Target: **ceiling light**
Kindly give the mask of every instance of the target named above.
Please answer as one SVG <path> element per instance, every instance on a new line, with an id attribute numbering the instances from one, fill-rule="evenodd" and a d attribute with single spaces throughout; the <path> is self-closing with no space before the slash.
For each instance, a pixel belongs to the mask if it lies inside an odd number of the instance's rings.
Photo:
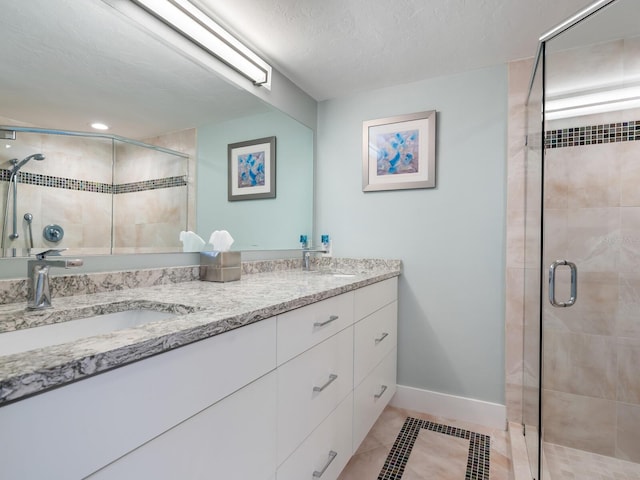
<path id="1" fill-rule="evenodd" d="M 257 86 L 270 87 L 271 67 L 248 48 L 230 34 L 203 12 L 186 0 L 131 0 L 192 42 L 222 62 L 253 82 Z"/>
<path id="2" fill-rule="evenodd" d="M 97 122 L 95 122 L 91 124 L 91 126 L 92 128 L 98 130 L 108 130 L 109 128 L 109 126 L 103 123 Z"/>
<path id="3" fill-rule="evenodd" d="M 620 88 L 601 90 L 590 93 L 552 98 L 545 103 L 545 118 L 549 120 L 574 117 L 607 112 L 623 110 L 634 108 L 640 108 L 640 85 Z"/>

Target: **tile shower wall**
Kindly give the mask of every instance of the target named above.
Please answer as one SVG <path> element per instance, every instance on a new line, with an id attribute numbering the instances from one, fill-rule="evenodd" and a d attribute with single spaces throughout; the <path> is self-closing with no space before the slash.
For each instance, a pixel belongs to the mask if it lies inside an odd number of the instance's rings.
<path id="1" fill-rule="evenodd" d="M 118 147 L 121 160 L 114 173 L 112 143 L 110 139 L 76 137 L 19 132 L 13 148 L 0 159 L 0 193 L 3 205 L 6 200 L 9 175 L 9 158 L 22 157 L 40 151 L 47 157 L 43 162 L 32 161 L 24 166 L 19 175 L 18 225 L 20 237 L 6 246 L 25 249 L 28 235 L 22 216 L 27 212 L 33 215 L 34 248 L 67 247 L 70 254 L 103 254 L 112 252 L 112 214 L 114 214 L 114 253 L 144 252 L 181 250 L 177 232 L 187 226 L 188 209 L 193 213 L 194 201 L 187 198 L 187 162 L 194 162 L 194 155 L 182 162 L 168 161 L 165 154 L 159 154 L 164 160 L 152 160 L 145 149 Z M 183 147 L 186 153 L 195 152 L 195 129 L 157 138 L 159 146 L 164 141 L 169 149 Z M 44 226 L 52 223 L 61 225 L 65 232 L 64 240 L 58 244 L 46 241 L 42 236 Z M 135 169 L 131 160 L 137 155 L 139 166 Z"/>
<path id="2" fill-rule="evenodd" d="M 2 152 L 0 167 L 6 171 L 4 179 L 8 180 L 9 158 L 22 158 L 34 153 L 43 153 L 46 160 L 29 162 L 20 171 L 18 190 L 18 228 L 19 238 L 6 244 L 10 248 L 23 249 L 27 247 L 28 231 L 23 216 L 27 212 L 33 215 L 32 231 L 35 249 L 65 247 L 73 251 L 82 248 L 82 253 L 93 254 L 109 253 L 111 244 L 111 217 L 112 149 L 110 140 L 104 139 L 23 133 L 18 132 L 17 139 L 9 143 L 12 147 Z M 50 224 L 57 224 L 63 227 L 65 233 L 62 242 L 58 244 L 46 241 L 42 234 L 44 227 Z M 3 208 L 7 197 L 8 181 L 1 181 L 0 187 Z"/>
<path id="3" fill-rule="evenodd" d="M 113 252 L 119 254 L 182 251 L 182 245 L 179 239 L 179 231 L 187 229 L 188 207 L 188 160 L 180 158 L 134 145 L 117 142 L 115 150 L 116 158 L 114 173 L 114 183 L 117 187 L 114 193 L 114 245 Z M 163 136 L 165 142 L 160 142 L 161 136 L 152 140 L 174 147 L 178 151 L 195 150 L 195 129 Z"/>
<path id="4" fill-rule="evenodd" d="M 637 128 L 640 112 L 636 110 L 556 121 L 548 126 L 546 158 L 545 210 L 547 229 L 545 264 L 566 256 L 580 265 L 578 305 L 570 309 L 545 308 L 545 380 L 543 393 L 545 441 L 640 462 L 640 382 L 635 367 L 640 361 L 640 277 L 638 270 L 640 254 L 640 165 L 637 161 L 640 145 Z M 508 417 L 510 421 L 521 421 L 523 367 L 522 316 L 527 307 L 522 293 L 525 273 L 524 185 L 524 106 L 532 65 L 530 60 L 509 63 L 509 133 L 507 230 L 506 373 Z M 617 72 L 624 76 L 640 76 L 640 41 L 633 39 L 592 46 L 581 52 L 562 52 L 549 63 L 549 82 L 558 91 L 597 80 L 589 77 L 591 72 Z M 558 286 L 559 295 L 564 295 L 568 286 L 566 280 Z M 604 63 L 608 68 L 593 67 Z"/>

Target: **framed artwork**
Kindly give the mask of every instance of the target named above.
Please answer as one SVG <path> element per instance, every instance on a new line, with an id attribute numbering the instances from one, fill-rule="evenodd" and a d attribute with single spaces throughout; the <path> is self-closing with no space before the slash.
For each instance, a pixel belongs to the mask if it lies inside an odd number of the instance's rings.
<path id="1" fill-rule="evenodd" d="M 363 122 L 363 192 L 387 190 L 433 188 L 436 184 L 436 110 L 422 112 L 367 121 Z"/>
<path id="2" fill-rule="evenodd" d="M 257 139 L 230 144 L 228 144 L 228 200 L 231 201 L 272 198 L 276 198 L 276 136 Z"/>

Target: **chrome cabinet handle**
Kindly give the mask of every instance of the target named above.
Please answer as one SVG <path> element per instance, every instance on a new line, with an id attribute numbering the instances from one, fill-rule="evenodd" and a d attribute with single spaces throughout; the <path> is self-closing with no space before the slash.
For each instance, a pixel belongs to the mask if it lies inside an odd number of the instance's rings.
<path id="1" fill-rule="evenodd" d="M 325 472 L 329 466 L 337 456 L 337 452 L 331 450 L 328 456 L 329 458 L 327 462 L 324 466 L 320 471 L 314 471 L 313 474 L 313 478 L 320 478 Z"/>
<path id="2" fill-rule="evenodd" d="M 316 322 L 312 325 L 315 327 L 322 327 L 338 319 L 340 317 L 336 315 L 331 315 L 328 320 L 327 320 L 323 322 Z"/>
<path id="3" fill-rule="evenodd" d="M 569 307 L 575 304 L 577 297 L 577 268 L 575 264 L 566 260 L 557 260 L 550 265 L 549 272 L 549 302 L 555 307 Z M 571 282 L 570 299 L 566 302 L 557 302 L 555 295 L 555 281 L 556 269 L 560 266 L 569 266 L 571 273 Z"/>
<path id="4" fill-rule="evenodd" d="M 375 343 L 376 345 L 383 341 L 389 334 L 389 333 L 384 332 L 381 336 L 380 338 L 376 338 L 375 341 Z"/>
<path id="5" fill-rule="evenodd" d="M 338 378 L 338 376 L 334 374 L 330 374 L 329 376 L 329 380 L 323 385 L 319 387 L 314 385 L 313 390 L 315 392 L 321 392 Z"/>
<path id="6" fill-rule="evenodd" d="M 373 396 L 375 397 L 373 398 L 377 399 L 381 398 L 384 393 L 387 389 L 388 388 L 386 385 L 382 385 L 381 387 L 381 391 Z"/>

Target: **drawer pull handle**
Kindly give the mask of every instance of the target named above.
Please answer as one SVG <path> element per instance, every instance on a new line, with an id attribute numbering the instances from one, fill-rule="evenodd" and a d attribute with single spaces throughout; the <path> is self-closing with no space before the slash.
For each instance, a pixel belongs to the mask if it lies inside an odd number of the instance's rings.
<path id="1" fill-rule="evenodd" d="M 389 333 L 384 332 L 381 336 L 380 338 L 376 338 L 375 341 L 375 343 L 376 345 L 383 341 L 389 334 Z"/>
<path id="2" fill-rule="evenodd" d="M 337 452 L 333 451 L 330 451 L 328 456 L 329 458 L 327 462 L 324 466 L 320 471 L 314 471 L 313 474 L 313 478 L 320 478 L 325 472 L 329 466 L 337 456 Z"/>
<path id="3" fill-rule="evenodd" d="M 321 392 L 326 388 L 333 382 L 338 378 L 338 376 L 334 374 L 330 374 L 329 376 L 329 380 L 323 385 L 319 387 L 314 385 L 313 390 L 315 392 Z"/>
<path id="4" fill-rule="evenodd" d="M 374 395 L 374 398 L 377 399 L 381 398 L 383 394 L 384 394 L 388 387 L 386 385 L 382 385 L 381 390 L 380 392 Z"/>
<path id="5" fill-rule="evenodd" d="M 331 315 L 328 320 L 327 320 L 323 322 L 316 322 L 314 323 L 314 327 L 322 327 L 338 319 L 340 317 L 336 315 Z"/>

